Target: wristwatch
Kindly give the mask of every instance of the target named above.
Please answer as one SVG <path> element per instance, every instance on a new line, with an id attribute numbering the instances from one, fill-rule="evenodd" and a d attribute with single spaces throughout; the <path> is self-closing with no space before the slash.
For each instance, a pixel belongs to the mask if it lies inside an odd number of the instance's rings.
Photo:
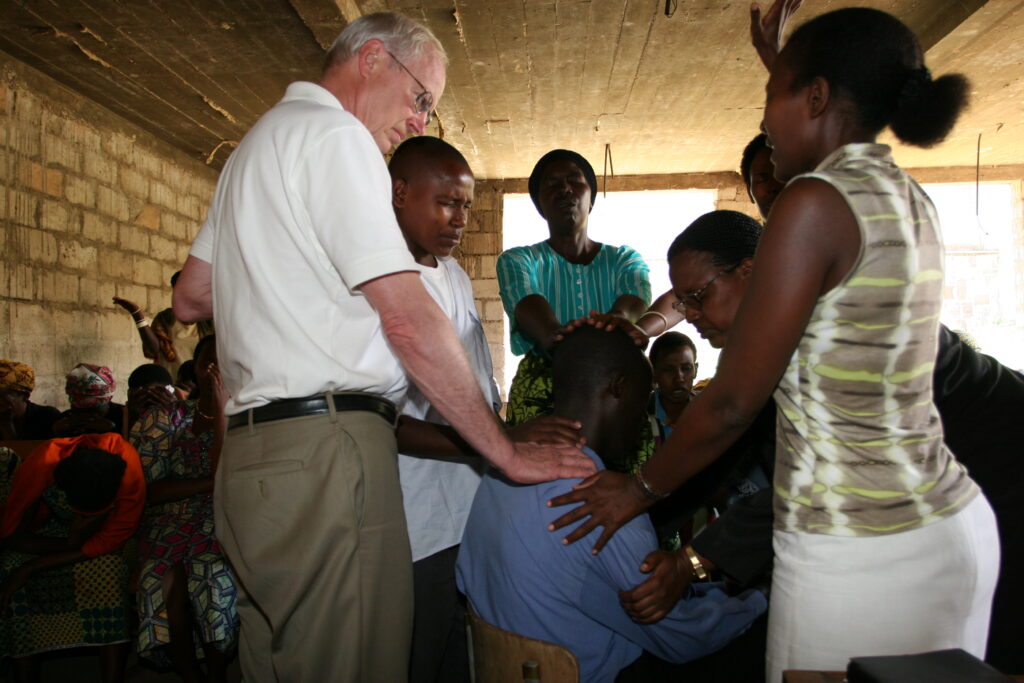
<path id="1" fill-rule="evenodd" d="M 684 546 L 684 550 L 691 564 L 696 579 L 700 581 L 709 581 L 710 577 L 708 571 L 703 565 L 697 553 L 690 545 Z"/>

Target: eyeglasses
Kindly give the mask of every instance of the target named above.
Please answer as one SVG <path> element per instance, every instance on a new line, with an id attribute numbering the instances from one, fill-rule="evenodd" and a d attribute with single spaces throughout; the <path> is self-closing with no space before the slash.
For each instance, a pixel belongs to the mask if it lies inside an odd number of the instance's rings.
<path id="1" fill-rule="evenodd" d="M 680 297 L 672 305 L 675 310 L 685 315 L 686 309 L 701 310 L 704 294 L 710 285 L 718 279 L 721 275 L 735 270 L 738 264 L 722 269 L 716 274 L 701 287 L 694 291 L 685 294 Z"/>
<path id="2" fill-rule="evenodd" d="M 432 112 L 434 102 L 432 93 L 412 73 L 394 54 L 386 50 L 389 55 L 416 83 L 421 88 L 421 92 L 416 95 L 415 100 L 415 106 L 416 112 L 421 114 L 426 113 L 427 115 L 425 125 L 429 125 L 433 117 Z"/>

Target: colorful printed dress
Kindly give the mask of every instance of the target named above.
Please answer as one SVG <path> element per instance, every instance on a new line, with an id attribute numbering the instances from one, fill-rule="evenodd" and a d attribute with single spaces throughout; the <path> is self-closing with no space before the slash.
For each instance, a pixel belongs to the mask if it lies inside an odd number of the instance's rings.
<path id="1" fill-rule="evenodd" d="M 209 644 L 226 653 L 236 642 L 239 621 L 236 610 L 237 591 L 230 568 L 214 535 L 213 501 L 211 492 L 187 498 L 148 506 L 143 522 L 139 548 L 141 565 L 137 593 L 139 615 L 138 652 L 142 656 L 166 665 L 168 661 L 158 648 L 169 643 L 169 628 L 163 592 L 163 577 L 177 565 L 183 566 L 198 636 L 196 643 L 197 655 L 202 656 L 202 644 Z M 148 413 L 137 423 L 130 440 L 139 452 L 147 483 L 151 484 L 160 480 L 212 477 L 208 452 L 213 442 L 213 431 L 197 435 L 192 430 L 196 401 L 182 401 Z"/>

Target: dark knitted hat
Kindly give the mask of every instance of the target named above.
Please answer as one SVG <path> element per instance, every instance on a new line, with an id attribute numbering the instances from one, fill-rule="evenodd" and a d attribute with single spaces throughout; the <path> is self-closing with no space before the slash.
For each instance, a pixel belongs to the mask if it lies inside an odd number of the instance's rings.
<path id="1" fill-rule="evenodd" d="M 535 206 L 542 215 L 538 199 L 540 181 L 546 166 L 553 162 L 565 160 L 573 163 L 578 166 L 583 173 L 591 189 L 591 208 L 592 210 L 598 192 L 596 175 L 590 163 L 581 155 L 573 151 L 562 149 L 555 149 L 545 154 L 536 164 L 528 180 L 528 190 Z"/>

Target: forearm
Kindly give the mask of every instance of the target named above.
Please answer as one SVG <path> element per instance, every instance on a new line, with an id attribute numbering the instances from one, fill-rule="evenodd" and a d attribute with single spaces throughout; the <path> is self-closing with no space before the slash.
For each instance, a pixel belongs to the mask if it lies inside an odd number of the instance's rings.
<path id="1" fill-rule="evenodd" d="M 607 313 L 621 316 L 634 323 L 646 310 L 647 306 L 643 299 L 633 294 L 623 294 L 617 298 L 612 307 Z"/>
<path id="2" fill-rule="evenodd" d="M 146 498 L 149 503 L 163 503 L 181 500 L 204 493 L 212 493 L 214 488 L 214 481 L 212 477 L 202 477 L 200 478 L 158 480 L 149 484 L 146 490 Z"/>
<path id="3" fill-rule="evenodd" d="M 773 491 L 769 488 L 760 490 L 749 496 L 738 500 L 713 524 L 692 540 L 691 546 L 706 561 L 704 566 L 713 565 L 744 585 L 750 584 L 769 568 L 773 559 L 772 532 L 773 520 L 772 500 Z"/>
<path id="4" fill-rule="evenodd" d="M 515 309 L 515 319 L 521 331 L 540 345 L 543 349 L 551 349 L 555 342 L 555 338 L 563 326 L 557 318 L 551 305 L 546 298 L 538 294 L 532 294 L 520 300 Z"/>
<path id="5" fill-rule="evenodd" d="M 28 561 L 25 566 L 34 574 L 40 572 L 57 568 L 69 565 L 89 559 L 87 555 L 79 550 L 68 550 L 66 549 L 62 552 L 40 556 Z"/>
<path id="6" fill-rule="evenodd" d="M 58 554 L 68 552 L 73 549 L 67 538 L 48 537 L 27 533 L 17 533 L 5 541 L 5 549 L 27 554 L 40 556 Z"/>
<path id="7" fill-rule="evenodd" d="M 500 469 L 506 468 L 514 457 L 512 445 L 477 384 L 468 360 L 450 322 L 426 291 L 416 273 L 399 273 L 362 284 L 362 290 L 380 315 L 382 328 L 392 349 L 413 381 L 431 404 L 459 432 L 469 445 Z"/>
<path id="8" fill-rule="evenodd" d="M 712 463 L 741 436 L 757 415 L 757 410 L 737 402 L 738 395 L 724 391 L 713 382 L 701 395 L 693 399 L 682 414 L 681 420 L 668 439 L 644 466 L 642 472 L 649 486 L 657 493 L 673 491 Z"/>
<path id="9" fill-rule="evenodd" d="M 186 261 L 172 294 L 172 307 L 176 318 L 181 322 L 190 323 L 213 319 L 212 278 L 212 265 L 202 260 L 190 255 Z"/>
<path id="10" fill-rule="evenodd" d="M 647 310 L 637 319 L 635 324 L 649 337 L 658 336 L 671 329 L 684 320 L 684 316 L 673 307 L 676 297 L 673 291 L 669 290 L 657 298 Z"/>
<path id="11" fill-rule="evenodd" d="M 480 455 L 449 425 L 440 425 L 402 415 L 399 421 L 397 436 L 399 452 L 408 455 L 431 458 L 462 457 L 472 457 Z"/>

